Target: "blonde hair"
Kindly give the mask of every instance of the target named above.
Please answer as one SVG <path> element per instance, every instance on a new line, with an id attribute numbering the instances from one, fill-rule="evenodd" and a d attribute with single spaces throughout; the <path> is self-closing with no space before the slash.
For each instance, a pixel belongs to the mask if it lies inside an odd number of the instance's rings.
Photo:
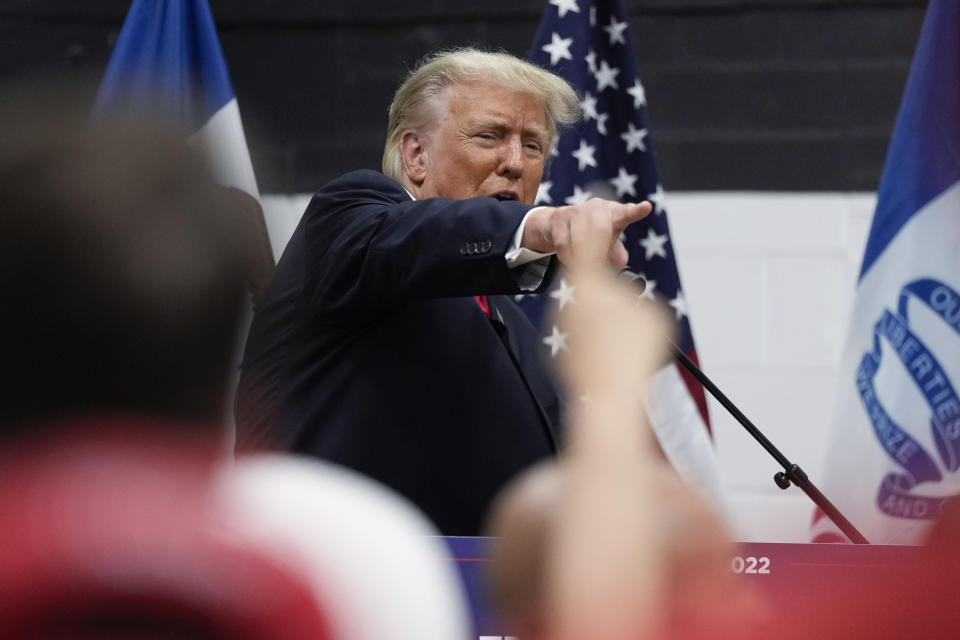
<path id="1" fill-rule="evenodd" d="M 403 164 L 400 146 L 402 134 L 409 129 L 422 129 L 440 116 L 438 99 L 443 89 L 451 85 L 482 80 L 532 94 L 542 101 L 551 141 L 556 137 L 558 128 L 571 125 L 579 119 L 581 111 L 576 93 L 568 83 L 557 75 L 505 52 L 489 52 L 471 48 L 459 48 L 437 52 L 426 57 L 410 74 L 397 91 L 390 106 L 387 136 L 382 161 L 382 171 L 386 175 L 400 182 L 403 175 Z"/>

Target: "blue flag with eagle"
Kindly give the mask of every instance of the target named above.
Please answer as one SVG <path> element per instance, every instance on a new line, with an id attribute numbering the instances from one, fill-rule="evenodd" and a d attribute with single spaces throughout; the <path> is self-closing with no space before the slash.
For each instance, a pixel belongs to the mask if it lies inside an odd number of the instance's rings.
<path id="1" fill-rule="evenodd" d="M 960 244 L 960 4 L 953 0 L 933 0 L 929 6 L 902 100 L 878 192 L 878 200 L 866 246 L 844 352 L 841 361 L 833 430 L 822 490 L 872 544 L 921 544 L 946 501 L 960 494 L 960 266 L 957 255 Z M 814 541 L 835 542 L 845 539 L 828 519 L 817 511 L 811 532 Z"/>
<path id="2" fill-rule="evenodd" d="M 664 191 L 657 172 L 647 123 L 645 90 L 637 76 L 627 18 L 622 0 L 549 0 L 529 57 L 531 61 L 565 78 L 580 93 L 583 118 L 577 125 L 561 135 L 551 151 L 551 162 L 537 195 L 537 204 L 558 206 L 582 202 L 594 196 L 629 202 L 651 201 L 654 213 L 627 228 L 623 240 L 630 255 L 628 268 L 647 282 L 643 296 L 668 304 L 675 317 L 679 347 L 695 362 L 697 357 L 667 220 Z M 719 503 L 719 476 L 709 434 L 709 421 L 703 389 L 682 366 L 673 362 L 658 372 L 648 411 L 653 428 L 667 457 L 683 476 L 701 487 Z M 518 301 L 537 326 L 543 326 L 543 307 L 553 299 L 562 303 L 573 294 L 562 277 L 557 288 L 548 294 L 524 297 Z M 552 356 L 564 347 L 566 336 L 559 327 L 546 325 L 544 341 Z"/>

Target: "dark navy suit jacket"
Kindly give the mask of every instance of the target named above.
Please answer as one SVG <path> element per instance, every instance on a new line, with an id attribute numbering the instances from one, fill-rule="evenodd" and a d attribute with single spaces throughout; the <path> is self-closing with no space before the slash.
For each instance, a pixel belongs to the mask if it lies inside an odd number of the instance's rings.
<path id="1" fill-rule="evenodd" d="M 491 294 L 519 294 L 516 275 L 507 267 L 504 255 L 529 205 L 486 198 L 412 200 L 399 184 L 373 171 L 355 171 L 331 182 L 314 196 L 283 254 L 267 290 L 257 304 L 246 348 L 237 400 L 240 445 L 269 446 L 310 454 L 352 467 L 387 484 L 420 506 L 445 535 L 477 535 L 493 495 L 516 473 L 557 450 L 559 405 L 556 391 L 542 363 L 542 346 L 534 328 L 509 297 Z M 488 320 L 475 301 L 474 294 L 488 294 L 491 314 Z"/>

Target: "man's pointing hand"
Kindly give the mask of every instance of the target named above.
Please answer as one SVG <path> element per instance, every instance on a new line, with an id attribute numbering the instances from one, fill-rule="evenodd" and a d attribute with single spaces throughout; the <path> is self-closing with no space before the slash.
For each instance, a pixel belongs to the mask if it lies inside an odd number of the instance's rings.
<path id="1" fill-rule="evenodd" d="M 521 242 L 522 247 L 545 253 L 556 252 L 561 263 L 570 266 L 605 260 L 618 269 L 626 267 L 628 254 L 619 237 L 628 225 L 648 215 L 652 209 L 649 202 L 624 204 L 595 198 L 580 204 L 561 207 L 543 207 L 533 212 L 527 220 Z"/>

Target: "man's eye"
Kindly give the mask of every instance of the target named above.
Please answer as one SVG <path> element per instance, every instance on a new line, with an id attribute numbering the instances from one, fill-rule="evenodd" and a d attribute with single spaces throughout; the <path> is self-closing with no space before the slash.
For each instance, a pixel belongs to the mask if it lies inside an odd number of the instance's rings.
<path id="1" fill-rule="evenodd" d="M 488 133 L 480 133 L 475 136 L 477 137 L 484 140 L 494 140 L 495 138 L 494 134 Z"/>

